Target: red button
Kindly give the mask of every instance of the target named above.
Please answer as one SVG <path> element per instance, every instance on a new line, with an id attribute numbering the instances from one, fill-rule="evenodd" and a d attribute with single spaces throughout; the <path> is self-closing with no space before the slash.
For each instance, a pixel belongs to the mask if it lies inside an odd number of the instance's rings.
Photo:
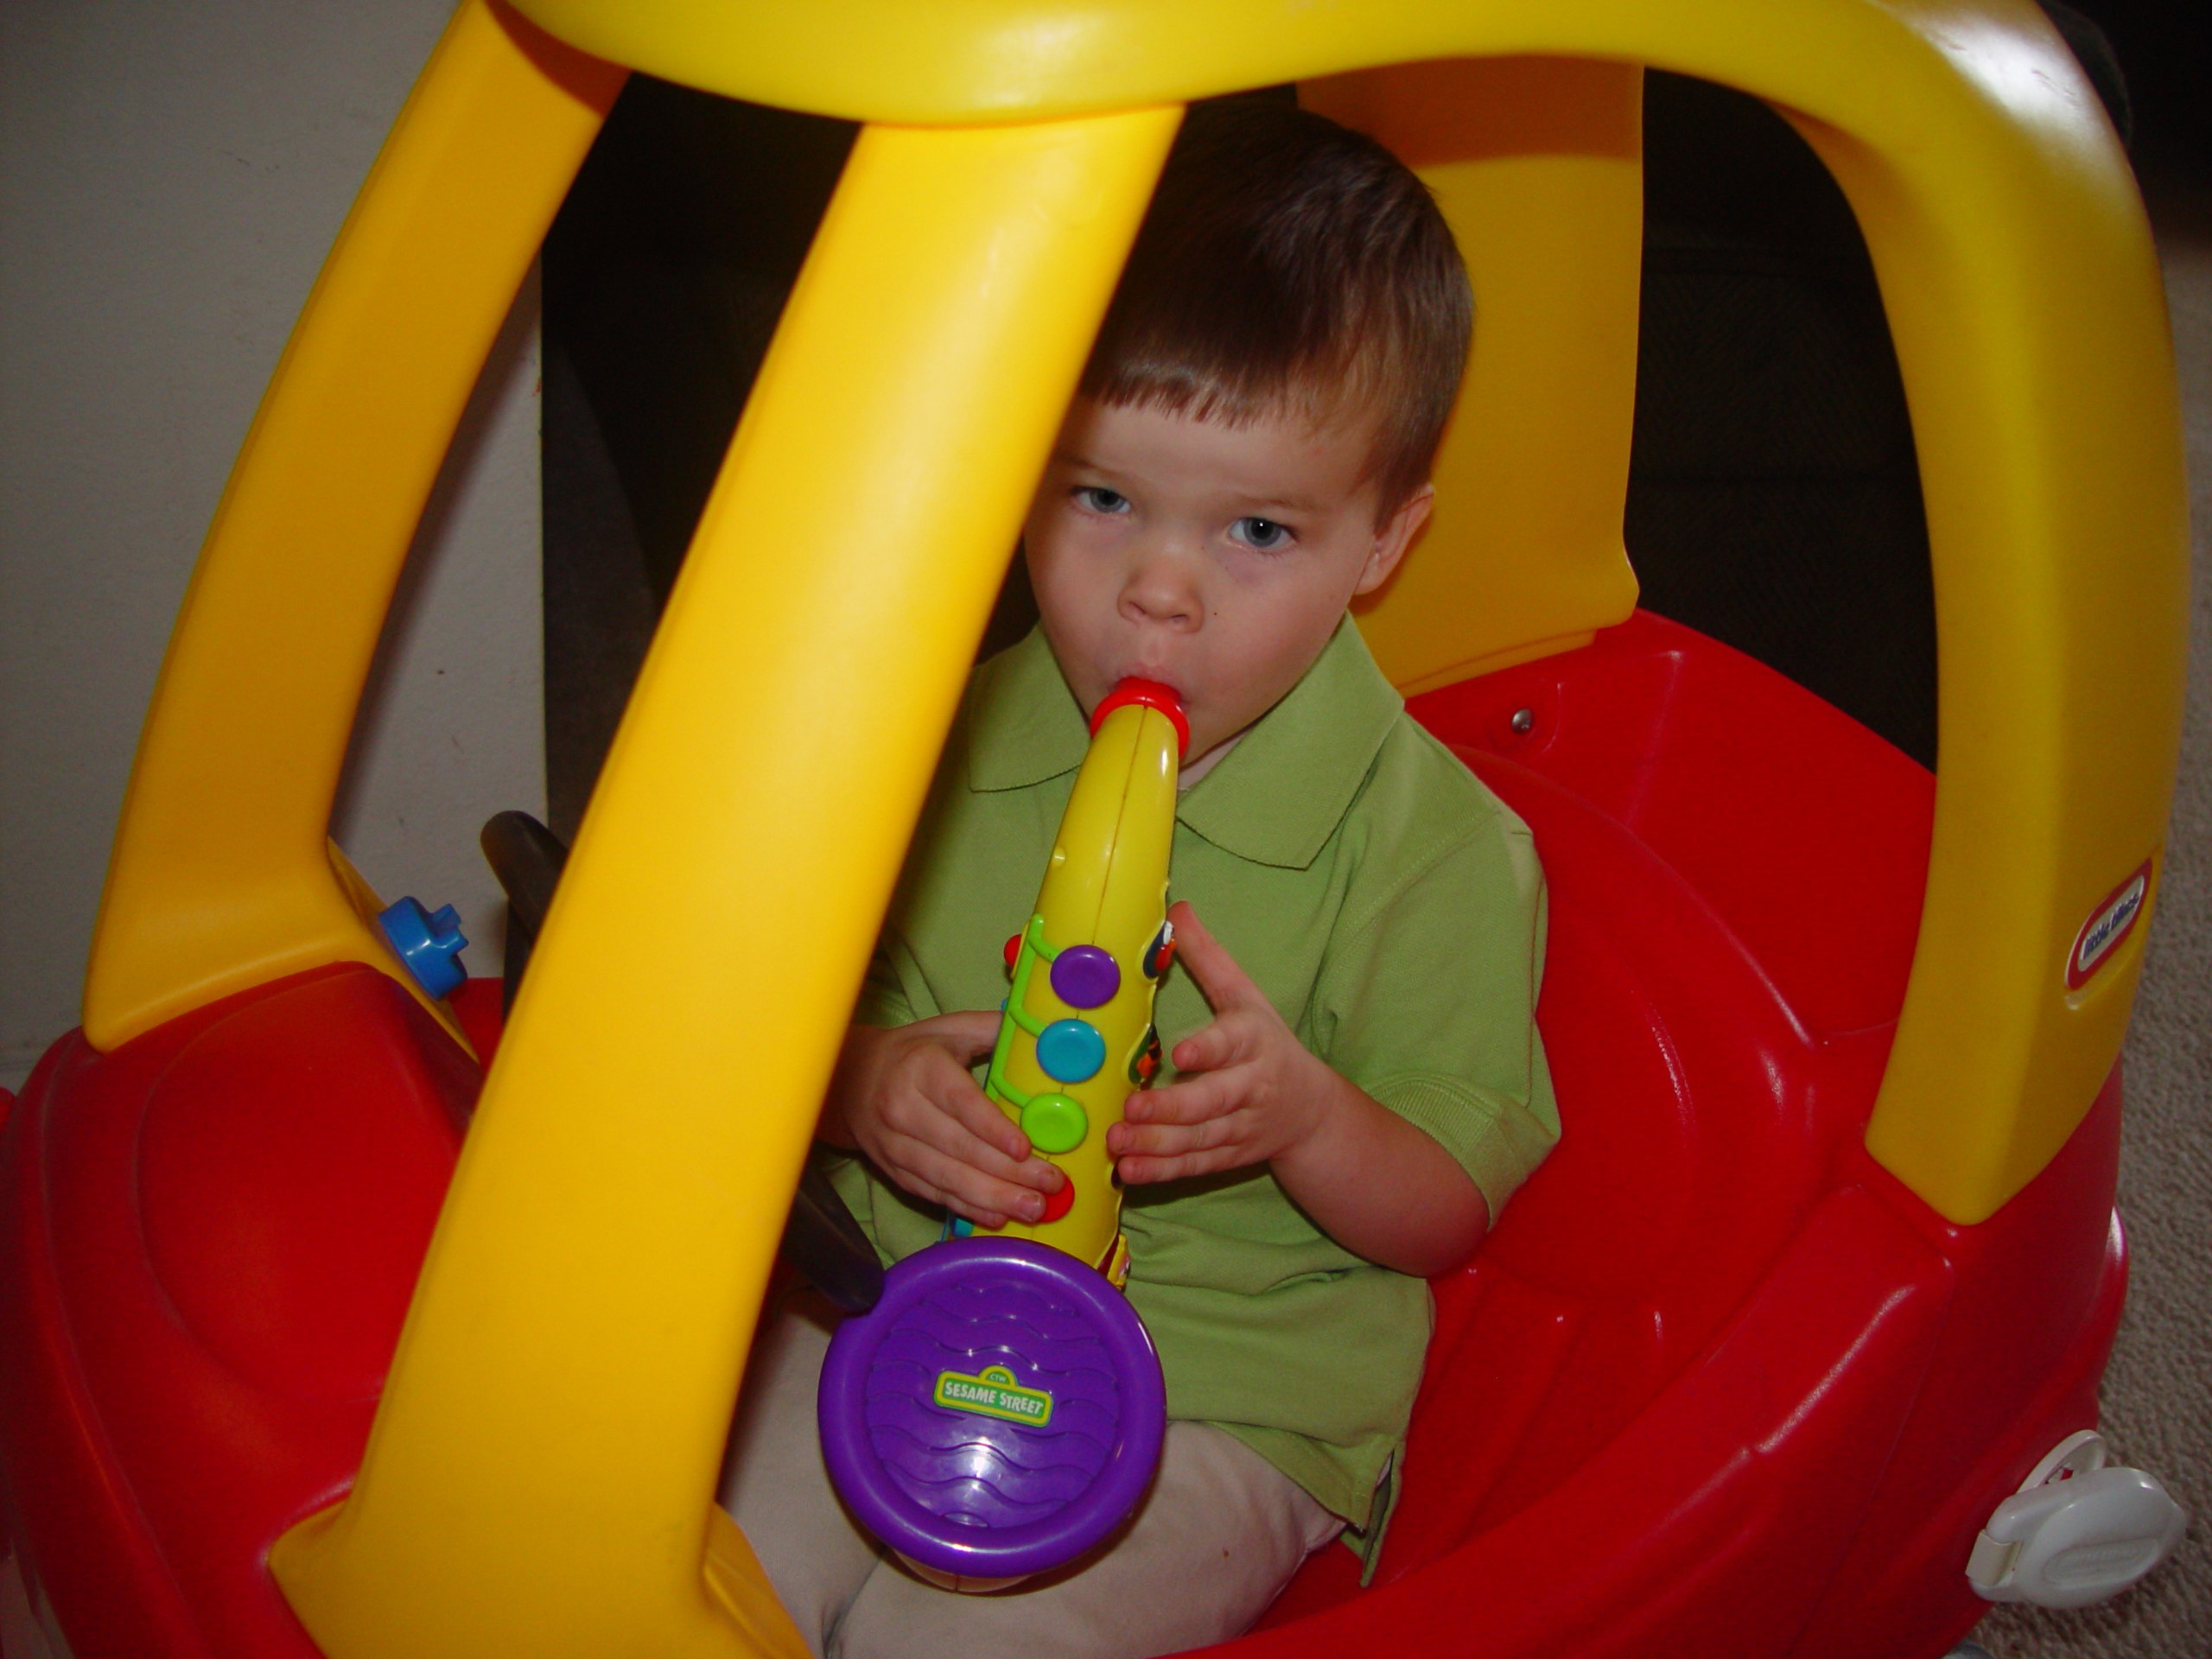
<path id="1" fill-rule="evenodd" d="M 1064 1179 L 1062 1186 L 1055 1192 L 1046 1195 L 1044 1211 L 1039 1225 L 1056 1222 L 1066 1215 L 1071 1208 L 1075 1197 L 1072 1180 L 1066 1179 L 1063 1171 Z"/>
<path id="2" fill-rule="evenodd" d="M 1006 965 L 1010 970 L 1014 968 L 1019 957 L 1022 938 L 1021 931 L 1008 936 L 1003 948 L 1003 955 Z"/>

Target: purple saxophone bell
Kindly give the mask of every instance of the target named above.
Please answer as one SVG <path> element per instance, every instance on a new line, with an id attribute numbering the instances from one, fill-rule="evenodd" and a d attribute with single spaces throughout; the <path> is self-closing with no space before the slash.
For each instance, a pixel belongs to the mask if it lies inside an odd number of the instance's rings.
<path id="1" fill-rule="evenodd" d="M 1010 1580 L 1063 1565 L 1103 1539 L 1133 1509 L 1151 1478 L 1165 1430 L 1165 1392 L 1159 1361 L 1140 1318 L 1108 1279 L 1082 1262 L 1034 1241 L 978 1236 L 934 1245 L 892 1268 L 878 1306 L 839 1327 L 825 1363 L 817 1399 L 821 1439 L 831 1478 L 859 1518 L 882 1541 L 930 1573 L 963 1580 Z"/>

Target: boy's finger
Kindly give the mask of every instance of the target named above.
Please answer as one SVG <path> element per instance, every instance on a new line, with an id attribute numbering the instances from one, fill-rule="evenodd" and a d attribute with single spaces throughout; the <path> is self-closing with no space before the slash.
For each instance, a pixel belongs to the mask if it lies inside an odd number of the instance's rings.
<path id="1" fill-rule="evenodd" d="M 1118 1160 L 1116 1171 L 1126 1186 L 1173 1181 L 1238 1166 L 1240 1155 L 1232 1149 L 1217 1149 L 1173 1155 L 1130 1155 Z"/>
<path id="2" fill-rule="evenodd" d="M 912 1092 L 893 1096 L 883 1114 L 883 1124 L 892 1133 L 944 1156 L 1002 1179 L 1010 1178 L 1028 1154 L 1027 1144 L 1016 1129 L 1010 1143 L 1001 1145 L 1012 1127 L 1001 1115 L 976 1112 L 974 1124 L 963 1120 L 984 1102 L 963 1072 L 948 1080 L 925 1081 Z"/>
<path id="3" fill-rule="evenodd" d="M 938 1102 L 943 1133 L 932 1138 L 940 1149 L 997 1179 L 1044 1193 L 1056 1192 L 1066 1179 L 1058 1168 L 1035 1154 L 1028 1139 L 1004 1113 L 961 1073 Z"/>
<path id="4" fill-rule="evenodd" d="M 1223 945 L 1211 935 L 1187 901 L 1178 901 L 1167 913 L 1173 925 L 1178 959 L 1185 966 L 1217 1014 L 1235 1007 L 1267 1003 L 1264 995 Z"/>
<path id="5" fill-rule="evenodd" d="M 916 1024 L 965 1057 L 970 1063 L 985 1056 L 995 1047 L 1001 1016 L 995 1012 L 965 1010 L 938 1015 Z"/>
<path id="6" fill-rule="evenodd" d="M 1009 1214 L 1031 1221 L 1041 1218 L 1045 1201 L 1036 1191 L 994 1177 L 970 1164 L 925 1142 L 911 1140 L 897 1154 L 902 1166 L 930 1191 L 925 1193 L 982 1224 L 997 1225 Z"/>
<path id="7" fill-rule="evenodd" d="M 1192 1124 L 1223 1116 L 1235 1107 L 1232 1090 L 1218 1075 L 1209 1073 L 1132 1095 L 1123 1106 L 1124 1119 L 1135 1122 L 1163 1124 Z"/>
<path id="8" fill-rule="evenodd" d="M 1123 1124 L 1109 1140 L 1109 1149 L 1117 1156 L 1179 1156 L 1229 1147 L 1241 1139 L 1237 1126 L 1227 1116 L 1216 1116 L 1189 1124 Z"/>
<path id="9" fill-rule="evenodd" d="M 977 1133 L 977 1127 L 950 1113 L 941 1113 L 918 1137 L 938 1151 L 992 1179 L 1013 1183 L 1023 1183 L 1027 1148 L 1026 1141 L 1020 1154 L 1008 1151 L 997 1137 Z"/>
<path id="10" fill-rule="evenodd" d="M 988 1164 L 992 1172 L 1048 1192 L 1058 1185 L 1057 1172 L 1040 1160 L 1033 1158 L 1031 1143 L 1017 1125 L 963 1077 L 958 1080 L 963 1088 L 943 1102 L 947 1115 L 959 1128 L 1005 1161 L 1003 1171 Z M 1054 1178 L 1047 1185 L 1046 1173 Z"/>
<path id="11" fill-rule="evenodd" d="M 924 1063 L 912 1080 L 913 1094 L 909 1097 L 917 1109 L 905 1120 L 904 1128 L 952 1153 L 970 1141 L 978 1141 L 1004 1160 L 1008 1167 L 1027 1160 L 1032 1148 L 1019 1128 L 988 1099 L 967 1070 L 942 1049 L 924 1052 Z M 938 1119 L 946 1130 L 956 1132 L 951 1139 L 932 1131 L 931 1118 Z"/>
<path id="12" fill-rule="evenodd" d="M 1217 1019 L 1177 1043 L 1169 1056 L 1178 1072 L 1191 1073 L 1217 1071 L 1253 1057 L 1254 1034 L 1249 1017 L 1233 1015 Z"/>

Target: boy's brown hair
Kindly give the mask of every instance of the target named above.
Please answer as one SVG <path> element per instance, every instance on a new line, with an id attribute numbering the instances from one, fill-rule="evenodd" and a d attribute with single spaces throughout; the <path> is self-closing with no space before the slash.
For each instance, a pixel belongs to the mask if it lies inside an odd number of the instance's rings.
<path id="1" fill-rule="evenodd" d="M 1108 405 L 1151 408 L 1236 425 L 1287 412 L 1322 423 L 1363 416 L 1377 422 L 1367 474 L 1377 486 L 1378 523 L 1425 484 L 1465 367 L 1471 334 L 1472 300 L 1463 264 L 1448 227 L 1420 179 L 1378 143 L 1288 103 L 1252 96 L 1193 105 L 1186 117 L 1082 379 L 1082 391 Z"/>

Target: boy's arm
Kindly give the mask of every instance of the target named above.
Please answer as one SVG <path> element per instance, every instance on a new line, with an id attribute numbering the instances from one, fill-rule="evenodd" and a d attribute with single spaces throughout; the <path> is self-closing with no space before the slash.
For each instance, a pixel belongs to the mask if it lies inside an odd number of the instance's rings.
<path id="1" fill-rule="evenodd" d="M 1184 1077 L 1174 1084 L 1131 1096 L 1108 1142 L 1125 1183 L 1170 1180 L 1268 1161 L 1281 1185 L 1321 1229 L 1349 1250 L 1402 1272 L 1428 1277 L 1461 1263 L 1478 1246 L 1490 1223 L 1487 1203 L 1471 1177 L 1437 1140 L 1377 1102 L 1305 1048 L 1268 1001 L 1185 903 L 1173 912 L 1179 958 L 1214 1007 L 1214 1021 L 1177 1045 L 1172 1058 Z"/>
<path id="2" fill-rule="evenodd" d="M 1271 1160 L 1276 1179 L 1313 1221 L 1333 1239 L 1359 1255 L 1409 1274 L 1427 1278 L 1464 1264 L 1480 1243 L 1491 1224 L 1487 1203 L 1472 1179 L 1437 1141 L 1317 1060 L 1328 1082 L 1344 1096 L 1321 1114 L 1316 1130 L 1301 1143 Z"/>

